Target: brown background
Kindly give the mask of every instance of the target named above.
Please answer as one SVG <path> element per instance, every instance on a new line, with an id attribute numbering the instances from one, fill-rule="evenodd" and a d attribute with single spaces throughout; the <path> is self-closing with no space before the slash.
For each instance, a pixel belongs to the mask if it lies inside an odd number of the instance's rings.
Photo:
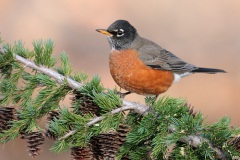
<path id="1" fill-rule="evenodd" d="M 108 27 L 112 22 L 118 19 L 127 19 L 137 28 L 140 35 L 154 41 L 186 61 L 199 66 L 225 69 L 229 73 L 225 74 L 210 75 L 204 74 L 193 75 L 183 79 L 179 82 L 174 84 L 164 95 L 186 98 L 198 110 L 204 113 L 207 122 L 211 123 L 219 119 L 223 116 L 228 116 L 232 117 L 232 124 L 239 127 L 240 97 L 240 1 L 236 0 L 226 1 L 228 0 L 200 0 L 202 1 L 174 0 L 144 1 L 134 0 L 130 1 L 126 0 L 119 1 L 77 0 L 66 1 L 62 0 L 33 0 L 35 1 L 0 0 L 0 31 L 4 40 L 12 44 L 16 41 L 20 39 L 24 41 L 26 46 L 32 48 L 31 44 L 33 40 L 50 38 L 54 40 L 56 45 L 54 53 L 57 57 L 62 50 L 65 50 L 69 56 L 70 60 L 75 71 L 84 71 L 89 73 L 90 77 L 96 73 L 100 76 L 105 87 L 113 88 L 116 85 L 109 74 L 108 61 L 109 50 L 110 50 L 106 37 L 96 32 L 95 29 Z M 0 160 L 9 160 L 30 159 L 25 151 L 27 144 L 22 140 L 15 140 L 1 146 L 0 153 Z M 48 141 L 44 146 L 44 151 L 37 159 L 70 159 L 69 152 L 65 152 L 60 154 L 55 154 L 48 151 L 53 142 Z M 143 103 L 145 98 L 135 94 L 127 97 L 127 99 Z"/>

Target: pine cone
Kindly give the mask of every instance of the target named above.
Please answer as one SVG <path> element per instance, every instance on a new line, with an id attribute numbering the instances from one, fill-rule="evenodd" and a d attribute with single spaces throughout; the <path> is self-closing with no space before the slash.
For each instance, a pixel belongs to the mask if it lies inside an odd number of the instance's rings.
<path id="1" fill-rule="evenodd" d="M 125 124 L 121 123 L 120 125 L 119 123 L 119 127 L 117 131 L 118 133 L 119 142 L 119 146 L 120 148 L 125 141 L 126 141 L 126 137 L 130 130 L 129 126 Z M 121 160 L 128 160 L 130 159 L 126 156 L 121 158 L 123 159 Z"/>
<path id="2" fill-rule="evenodd" d="M 193 116 L 194 117 L 198 114 L 196 113 L 198 112 L 194 111 L 194 106 L 190 105 L 192 104 L 185 103 L 184 107 L 185 105 L 188 109 L 189 114 Z"/>
<path id="3" fill-rule="evenodd" d="M 115 132 L 101 134 L 92 138 L 90 142 L 92 145 L 92 147 L 95 158 L 99 159 L 101 159 L 99 160 L 108 158 L 106 159 L 112 160 L 116 159 L 116 156 L 118 151 L 120 147 L 126 140 L 126 136 L 129 131 L 129 127 L 128 126 L 124 124 L 120 124 L 119 127 L 119 129 Z M 123 158 L 126 160 L 129 158 L 125 157 Z"/>
<path id="4" fill-rule="evenodd" d="M 47 118 L 48 122 L 49 121 L 55 120 L 53 119 L 55 118 L 59 119 L 60 113 L 58 110 L 52 110 L 54 111 L 50 111 L 48 114 L 49 116 Z"/>
<path id="5" fill-rule="evenodd" d="M 15 116 L 16 110 L 14 108 L 10 107 L 1 107 L 0 110 L 0 133 L 5 130 L 8 130 L 10 128 L 9 123 L 11 121 L 17 118 Z"/>
<path id="6" fill-rule="evenodd" d="M 240 152 L 240 136 L 238 136 L 236 137 L 231 140 L 230 140 L 228 144 L 233 146 L 237 148 L 235 149 Z"/>
<path id="7" fill-rule="evenodd" d="M 121 145 L 126 141 L 126 137 L 128 133 L 130 130 L 129 126 L 125 124 L 121 124 L 123 123 L 119 124 L 119 127 L 117 131 L 118 132 L 119 140 L 121 143 Z"/>
<path id="8" fill-rule="evenodd" d="M 83 148 L 77 147 L 72 147 L 71 150 L 71 154 L 73 158 L 73 160 L 94 160 L 93 153 L 91 150 L 91 147 L 87 146 Z"/>
<path id="9" fill-rule="evenodd" d="M 48 115 L 47 119 L 49 123 L 51 121 L 54 120 L 54 118 L 55 118 L 59 119 L 60 113 L 59 111 L 50 111 L 48 114 Z M 45 136 L 53 140 L 56 140 L 57 138 L 49 129 L 45 132 Z"/>
<path id="10" fill-rule="evenodd" d="M 42 145 L 44 141 L 44 137 L 42 132 L 38 131 L 34 131 L 36 132 L 32 132 L 28 134 L 25 134 L 24 138 L 27 139 L 28 145 L 28 151 L 30 156 L 34 158 L 35 157 L 39 155 L 41 153 L 39 153 L 41 149 L 41 145 Z"/>
<path id="11" fill-rule="evenodd" d="M 99 106 L 98 106 L 92 101 L 91 97 L 89 97 L 80 93 L 80 92 L 75 90 L 73 93 L 74 93 L 75 97 L 74 97 L 70 99 L 74 102 L 73 103 L 77 101 L 79 102 L 79 106 L 76 110 L 75 108 L 75 113 L 78 114 L 84 114 L 91 113 L 97 115 L 95 116 L 99 116 L 100 114 L 100 110 Z"/>
<path id="12" fill-rule="evenodd" d="M 113 133 L 109 133 L 101 134 L 97 136 L 92 138 L 91 145 L 92 143 L 93 152 L 94 154 L 97 159 L 102 159 L 106 158 L 110 160 L 114 160 L 115 157 L 119 147 L 118 142 L 118 136 L 117 132 L 111 132 Z"/>

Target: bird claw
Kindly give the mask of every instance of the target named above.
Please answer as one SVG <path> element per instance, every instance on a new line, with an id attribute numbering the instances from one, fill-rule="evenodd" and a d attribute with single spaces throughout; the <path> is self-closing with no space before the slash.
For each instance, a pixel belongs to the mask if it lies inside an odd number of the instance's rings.
<path id="1" fill-rule="evenodd" d="M 153 96 L 145 97 L 145 102 L 148 106 L 153 107 L 154 107 L 154 104 L 157 99 L 158 96 L 156 95 L 157 96 Z"/>
<path id="2" fill-rule="evenodd" d="M 118 92 L 116 93 L 118 94 L 120 98 L 124 99 L 126 95 L 131 94 L 131 92 L 129 91 L 124 93 Z"/>
<path id="3" fill-rule="evenodd" d="M 156 101 L 158 96 L 157 95 L 155 96 L 145 97 L 145 103 L 148 104 L 146 105 L 150 107 L 148 108 L 147 112 L 155 114 L 153 113 L 155 113 L 154 104 L 155 106 L 155 101 Z"/>

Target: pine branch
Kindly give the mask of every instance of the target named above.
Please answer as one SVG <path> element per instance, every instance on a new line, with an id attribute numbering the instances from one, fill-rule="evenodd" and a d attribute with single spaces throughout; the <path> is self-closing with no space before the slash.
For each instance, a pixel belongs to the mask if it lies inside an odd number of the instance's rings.
<path id="1" fill-rule="evenodd" d="M 179 140 L 181 142 L 188 144 L 193 147 L 197 148 L 204 142 L 206 142 L 211 148 L 212 149 L 216 152 L 218 158 L 224 160 L 226 159 L 226 157 L 222 150 L 216 147 L 214 147 L 212 143 L 207 139 L 202 137 L 203 136 L 194 135 L 191 135 L 184 137 Z"/>
<path id="2" fill-rule="evenodd" d="M 68 82 L 68 86 L 72 88 L 73 89 L 78 89 L 82 88 L 85 84 L 84 83 L 80 83 L 68 77 L 62 75 L 48 68 L 41 66 L 36 65 L 35 63 L 20 56 L 15 54 L 14 56 L 15 60 L 21 63 L 27 67 L 29 67 L 36 70 L 41 72 L 55 79 L 57 83 L 62 84 L 67 81 Z M 208 143 L 209 147 L 216 152 L 217 157 L 220 159 L 226 159 L 226 158 L 222 150 L 213 146 L 212 144 L 208 139 L 204 138 L 200 135 L 188 135 L 188 136 L 181 138 L 180 141 L 185 143 L 193 147 L 197 147 L 201 146 L 204 142 Z M 113 115 L 119 113 L 126 110 L 132 110 L 136 113 L 137 113 L 141 115 L 145 115 L 149 113 L 148 108 L 146 105 L 141 104 L 134 102 L 129 101 L 122 99 L 122 107 L 113 110 L 108 114 Z M 101 116 L 93 119 L 87 123 L 87 126 L 91 126 L 104 119 L 105 117 L 106 116 Z M 65 139 L 70 136 L 77 132 L 75 131 L 77 130 L 72 130 L 64 136 L 59 139 L 60 140 Z M 170 126 L 172 127 L 169 127 L 169 132 L 175 132 L 176 128 L 174 126 Z M 5 54 L 4 48 L 0 46 L 0 54 Z"/>
<path id="3" fill-rule="evenodd" d="M 119 113 L 123 111 L 130 110 L 134 110 L 134 112 L 142 115 L 147 114 L 147 110 L 149 109 L 147 106 L 135 103 L 136 102 L 126 101 L 125 99 L 126 103 L 124 103 L 129 105 L 123 106 L 121 107 L 111 111 L 110 114 L 113 115 Z M 106 117 L 104 116 L 101 116 L 97 117 L 93 119 L 89 122 L 88 121 L 87 126 L 91 126 L 104 119 Z M 78 131 L 76 130 L 71 130 L 71 131 L 64 135 L 63 137 L 59 138 L 59 140 L 62 140 L 72 135 Z"/>
<path id="4" fill-rule="evenodd" d="M 15 59 L 19 62 L 25 65 L 25 67 L 29 67 L 33 69 L 37 70 L 55 79 L 57 83 L 62 84 L 64 83 L 64 80 L 67 80 L 69 87 L 71 87 L 73 89 L 79 89 L 85 85 L 83 84 L 73 80 L 70 78 L 64 76 L 48 68 L 41 66 L 36 65 L 34 62 L 24 58 L 18 55 L 15 55 Z M 142 114 L 147 111 L 146 110 L 148 107 L 144 105 L 141 105 L 137 103 L 124 100 L 123 101 L 123 106 L 136 106 L 136 113 Z M 5 54 L 4 48 L 1 45 L 0 48 L 0 54 Z M 143 109 L 140 108 L 143 107 Z"/>
<path id="5" fill-rule="evenodd" d="M 15 54 L 14 56 L 16 61 L 17 61 L 25 65 L 25 67 L 29 67 L 33 69 L 37 70 L 53 78 L 58 82 L 56 83 L 63 84 L 65 79 L 66 80 L 67 80 L 69 87 L 74 88 L 72 89 L 77 89 L 81 88 L 84 84 L 82 84 L 73 80 L 70 78 L 64 76 L 48 68 L 41 66 L 36 65 L 35 63 L 18 55 Z M 5 54 L 4 48 L 1 45 L 0 50 L 0 54 Z"/>

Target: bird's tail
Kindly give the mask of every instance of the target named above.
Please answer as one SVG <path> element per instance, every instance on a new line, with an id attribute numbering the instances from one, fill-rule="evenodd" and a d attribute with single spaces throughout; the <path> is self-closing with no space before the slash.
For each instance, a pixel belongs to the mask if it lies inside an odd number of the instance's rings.
<path id="1" fill-rule="evenodd" d="M 211 74 L 220 73 L 225 73 L 227 72 L 221 69 L 207 68 L 202 68 L 200 67 L 192 71 L 194 73 L 207 73 Z"/>

